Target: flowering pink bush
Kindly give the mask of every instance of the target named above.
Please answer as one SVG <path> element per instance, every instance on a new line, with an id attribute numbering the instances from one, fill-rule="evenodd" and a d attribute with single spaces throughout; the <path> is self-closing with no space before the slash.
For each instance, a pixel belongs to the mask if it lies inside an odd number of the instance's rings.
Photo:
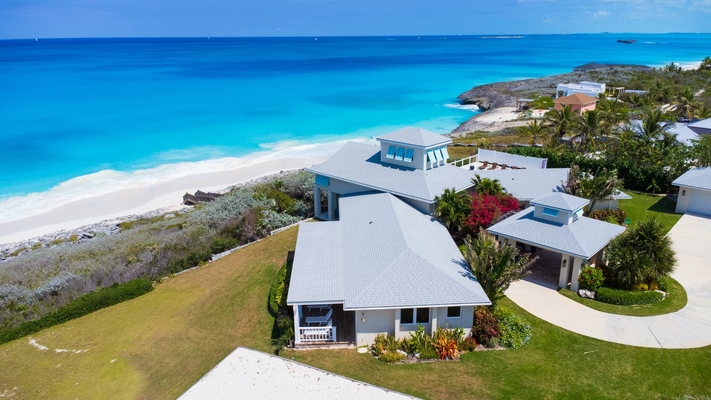
<path id="1" fill-rule="evenodd" d="M 518 210 L 518 200 L 510 195 L 497 195 L 471 194 L 471 211 L 464 222 L 464 226 L 476 233 L 481 228 L 486 228 L 492 225 L 493 221 L 505 213 L 514 210 Z"/>

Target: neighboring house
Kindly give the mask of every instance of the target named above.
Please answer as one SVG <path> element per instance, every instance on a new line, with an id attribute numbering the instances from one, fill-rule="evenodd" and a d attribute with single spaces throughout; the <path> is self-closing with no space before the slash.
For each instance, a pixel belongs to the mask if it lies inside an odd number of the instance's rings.
<path id="1" fill-rule="evenodd" d="M 556 98 L 564 96 L 569 96 L 575 94 L 583 94 L 595 98 L 597 98 L 599 94 L 604 94 L 606 89 L 606 84 L 602 83 L 584 81 L 577 84 L 572 83 L 564 84 L 558 84 L 556 90 Z"/>
<path id="2" fill-rule="evenodd" d="M 589 264 L 600 264 L 604 262 L 604 249 L 610 241 L 625 231 L 625 227 L 582 216 L 583 208 L 590 202 L 585 199 L 558 192 L 544 195 L 530 201 L 532 206 L 488 228 L 489 232 L 495 235 L 500 244 L 515 246 L 519 244 L 547 250 L 561 254 L 561 260 L 558 286 L 564 288 L 570 286 L 570 290 L 577 291 L 579 286 L 578 279 L 582 266 Z"/>
<path id="3" fill-rule="evenodd" d="M 699 139 L 699 135 L 688 127 L 688 124 L 676 122 L 676 123 L 670 125 L 667 131 L 672 134 L 676 135 L 676 140 L 688 146 L 693 145 L 693 140 Z M 639 121 L 634 121 L 633 120 L 633 124 L 637 122 L 637 126 L 642 123 Z"/>
<path id="4" fill-rule="evenodd" d="M 699 135 L 711 135 L 711 118 L 694 122 L 688 124 L 687 127 Z"/>
<path id="5" fill-rule="evenodd" d="M 385 193 L 374 193 L 340 197 L 340 220 L 300 224 L 287 300 L 287 304 L 294 308 L 295 345 L 335 342 L 345 344 L 370 345 L 378 334 L 392 334 L 399 338 L 408 336 L 420 323 L 429 335 L 438 327 L 462 327 L 467 335 L 473 324 L 474 306 L 491 304 L 447 230 L 440 222 L 418 211 L 393 195 Z"/>
<path id="6" fill-rule="evenodd" d="M 576 113 L 580 114 L 586 111 L 590 111 L 595 110 L 598 99 L 584 94 L 577 93 L 567 96 L 561 97 L 554 99 L 555 107 L 556 110 L 561 110 L 565 106 L 570 106 L 571 110 Z"/>
<path id="7" fill-rule="evenodd" d="M 672 185 L 679 187 L 679 193 L 676 208 L 676 213 L 693 213 L 711 216 L 711 167 L 697 168 L 691 169 L 672 182 Z"/>
<path id="8" fill-rule="evenodd" d="M 518 200 L 520 208 L 524 208 L 528 207 L 531 200 L 540 196 L 555 192 L 562 192 L 567 181 L 569 168 L 549 168 L 545 169 L 494 170 L 479 170 L 474 173 L 483 178 L 497 179 L 506 191 Z M 594 210 L 610 209 L 617 210 L 619 200 L 630 199 L 632 197 L 622 192 L 617 190 L 611 198 L 599 201 L 594 205 Z"/>
<path id="9" fill-rule="evenodd" d="M 471 189 L 474 184 L 470 181 L 471 175 L 468 171 L 446 164 L 448 158 L 447 145 L 453 141 L 449 138 L 423 129 L 407 127 L 376 138 L 380 142 L 378 146 L 349 142 L 326 162 L 306 169 L 316 175 L 316 183 L 314 191 L 315 217 L 327 220 L 337 220 L 339 215 L 339 197 L 348 194 L 372 191 L 391 193 L 422 212 L 429 214 L 434 212 L 435 197 L 441 195 L 446 188 L 453 188 L 457 191 Z"/>

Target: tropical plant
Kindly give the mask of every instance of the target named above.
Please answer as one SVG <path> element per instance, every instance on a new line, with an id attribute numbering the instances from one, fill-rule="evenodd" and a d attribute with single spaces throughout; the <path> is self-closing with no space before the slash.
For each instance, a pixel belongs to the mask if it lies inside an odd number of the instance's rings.
<path id="1" fill-rule="evenodd" d="M 596 110 L 591 110 L 583 113 L 577 121 L 576 126 L 578 133 L 571 138 L 575 144 L 577 141 L 577 148 L 587 151 L 592 150 L 597 150 L 600 146 L 600 139 L 605 136 L 604 127 L 602 121 L 600 112 Z"/>
<path id="2" fill-rule="evenodd" d="M 593 175 L 582 172 L 580 168 L 577 164 L 573 164 L 569 171 L 567 180 L 564 184 L 564 192 L 571 195 L 588 199 L 590 202 L 585 211 L 584 215 L 590 215 L 596 204 L 600 201 L 610 198 L 623 184 L 622 180 L 618 178 L 616 170 L 609 171 L 604 167 Z"/>
<path id="3" fill-rule="evenodd" d="M 510 308 L 498 306 L 493 313 L 498 322 L 499 330 L 499 343 L 506 348 L 516 349 L 526 344 L 531 339 L 531 326 L 529 322 L 520 315 L 516 314 Z"/>
<path id="4" fill-rule="evenodd" d="M 663 224 L 655 217 L 641 222 L 635 225 L 611 242 L 607 250 L 608 258 L 608 267 L 616 284 L 624 289 L 631 289 L 641 283 L 654 284 L 659 280 L 666 277 L 673 271 L 676 261 L 676 257 L 669 238 L 666 234 Z"/>
<path id="5" fill-rule="evenodd" d="M 625 123 L 629 122 L 629 110 L 623 101 L 615 99 L 611 100 L 603 99 L 598 102 L 596 109 L 599 110 L 600 116 L 606 129 L 612 131 L 617 129 L 621 123 Z"/>
<path id="6" fill-rule="evenodd" d="M 477 174 L 471 180 L 472 184 L 473 183 L 477 193 L 484 195 L 502 195 L 506 193 L 505 187 L 503 187 L 498 179 L 482 178 Z"/>
<path id="7" fill-rule="evenodd" d="M 528 122 L 525 126 L 519 127 L 518 131 L 520 135 L 526 137 L 530 137 L 530 145 L 536 145 L 536 139 L 541 137 L 545 137 L 549 131 L 549 127 L 545 124 L 541 123 L 537 120 L 531 121 L 533 122 Z"/>
<path id="8" fill-rule="evenodd" d="M 604 278 L 603 273 L 601 269 L 590 266 L 586 266 L 582 268 L 582 269 L 578 278 L 581 288 L 590 290 L 594 292 L 598 290 L 602 286 L 604 282 Z"/>
<path id="9" fill-rule="evenodd" d="M 499 246 L 493 236 L 485 231 L 481 230 L 475 239 L 468 235 L 464 240 L 464 256 L 469 265 L 473 274 L 494 306 L 512 282 L 519 280 L 529 273 L 528 268 L 534 263 L 537 258 L 531 259 L 528 253 L 520 254 L 518 249 L 513 246 Z"/>
<path id="10" fill-rule="evenodd" d="M 571 107 L 566 105 L 560 110 L 551 110 L 546 113 L 546 119 L 549 124 L 559 139 L 567 135 L 576 118 L 576 116 Z"/>
<path id="11" fill-rule="evenodd" d="M 531 107 L 535 109 L 548 109 L 554 107 L 554 101 L 552 97 L 548 96 L 540 96 L 536 98 L 531 102 Z"/>
<path id="12" fill-rule="evenodd" d="M 691 154 L 694 160 L 693 164 L 698 167 L 707 167 L 711 166 L 711 135 L 702 135 L 697 139 L 692 141 L 693 145 L 691 150 Z"/>
<path id="13" fill-rule="evenodd" d="M 499 329 L 498 322 L 487 307 L 476 307 L 474 314 L 474 322 L 470 335 L 479 343 L 486 346 L 492 338 L 499 335 Z"/>
<path id="14" fill-rule="evenodd" d="M 458 348 L 457 341 L 453 339 L 449 338 L 445 336 L 440 336 L 435 340 L 434 346 L 436 350 L 440 360 L 452 360 L 457 356 L 458 352 Z"/>
<path id="15" fill-rule="evenodd" d="M 683 92 L 678 95 L 675 102 L 677 118 L 681 120 L 690 121 L 695 117 L 695 113 L 699 106 L 699 105 L 695 98 L 693 90 L 689 87 L 686 87 Z"/>
<path id="16" fill-rule="evenodd" d="M 453 187 L 452 189 L 446 188 L 441 196 L 435 197 L 436 206 L 434 216 L 442 221 L 448 229 L 450 233 L 456 232 L 460 227 L 470 211 L 471 198 L 464 192 L 457 192 Z"/>
<path id="17" fill-rule="evenodd" d="M 513 211 L 518 209 L 518 200 L 509 195 L 500 195 L 498 196 L 492 195 L 471 194 L 471 210 L 469 214 L 464 220 L 463 224 L 469 231 L 476 232 L 481 228 L 486 228 L 492 225 L 496 220 L 509 211 Z"/>
<path id="18" fill-rule="evenodd" d="M 711 70 L 711 57 L 706 56 L 702 61 L 699 67 L 700 70 Z"/>

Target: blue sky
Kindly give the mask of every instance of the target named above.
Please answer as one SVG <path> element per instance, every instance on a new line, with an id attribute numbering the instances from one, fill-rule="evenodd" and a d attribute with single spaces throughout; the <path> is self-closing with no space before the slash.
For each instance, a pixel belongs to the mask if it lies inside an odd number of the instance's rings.
<path id="1" fill-rule="evenodd" d="M 468 34 L 624 32 L 711 32 L 711 0 L 492 0 L 488 1 L 472 0 L 1 0 L 0 5 L 0 38 L 155 36 L 288 36 Z"/>

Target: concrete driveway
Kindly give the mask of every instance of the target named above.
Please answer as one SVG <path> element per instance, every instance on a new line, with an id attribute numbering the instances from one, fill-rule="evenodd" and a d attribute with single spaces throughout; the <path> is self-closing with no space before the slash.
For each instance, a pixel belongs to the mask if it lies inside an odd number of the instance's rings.
<path id="1" fill-rule="evenodd" d="M 693 348 L 711 345 L 711 218 L 685 214 L 669 233 L 677 256 L 678 263 L 672 275 L 686 290 L 688 298 L 687 306 L 676 312 L 659 316 L 643 317 L 624 316 L 604 313 L 584 306 L 557 293 L 555 286 L 527 279 L 513 283 L 506 293 L 508 297 L 530 313 L 553 324 L 576 333 L 602 340 L 634 346 L 658 348 Z"/>

